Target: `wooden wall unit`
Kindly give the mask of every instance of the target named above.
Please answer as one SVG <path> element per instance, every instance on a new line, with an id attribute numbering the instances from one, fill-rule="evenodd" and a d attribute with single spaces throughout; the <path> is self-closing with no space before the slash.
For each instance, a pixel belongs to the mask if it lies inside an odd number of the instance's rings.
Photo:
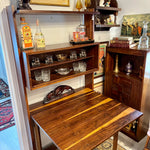
<path id="1" fill-rule="evenodd" d="M 94 22 L 92 19 L 94 14 L 98 14 L 98 12 L 94 12 L 64 11 L 59 11 L 29 10 L 22 10 L 16 11 L 13 6 L 12 8 L 10 5 L 7 9 L 11 33 L 11 36 L 14 49 L 14 53 L 17 67 L 18 71 L 22 73 L 22 77 L 19 77 L 19 80 L 23 80 L 24 87 L 24 91 L 26 98 L 26 109 L 28 113 L 31 130 L 31 134 L 33 134 L 33 127 L 32 122 L 30 116 L 32 112 L 33 114 L 36 110 L 45 109 L 47 108 L 48 104 L 44 105 L 42 102 L 36 103 L 31 106 L 29 106 L 28 101 L 26 90 L 26 86 L 27 87 L 31 90 L 44 87 L 45 86 L 73 78 L 81 75 L 85 75 L 85 87 L 87 87 L 93 89 L 94 85 L 93 84 L 94 77 L 93 72 L 97 70 L 98 70 L 98 53 L 99 53 L 98 49 L 99 43 L 95 43 L 79 45 L 73 46 L 68 43 L 68 44 L 64 43 L 64 44 L 53 45 L 47 46 L 45 50 L 36 51 L 34 50 L 26 50 L 22 51 L 19 44 L 19 33 L 17 27 L 17 23 L 16 16 L 19 15 L 40 15 L 61 14 L 71 14 L 69 15 L 79 14 L 79 18 L 81 13 L 82 14 L 83 14 L 85 19 L 84 20 L 86 27 L 87 32 L 87 36 L 91 39 L 94 39 Z M 87 71 L 81 73 L 76 73 L 72 72 L 66 76 L 61 76 L 56 75 L 53 79 L 52 81 L 41 83 L 34 82 L 34 78 L 32 75 L 34 70 L 45 68 L 53 68 L 66 65 L 72 65 L 73 62 L 81 61 L 81 60 L 86 62 L 87 64 Z M 31 68 L 30 64 L 30 60 L 32 56 L 36 56 L 37 55 L 41 56 L 47 54 L 53 54 L 61 52 L 65 53 L 69 53 L 72 50 L 76 50 L 79 54 L 80 50 L 81 49 L 86 49 L 87 55 L 87 57 L 83 58 L 79 58 L 76 60 L 71 60 L 67 59 L 66 61 L 62 62 L 55 62 L 54 64 L 46 65 L 41 65 L 37 67 L 33 68 Z M 33 145 L 35 150 L 34 138 L 32 135 Z"/>
<path id="2" fill-rule="evenodd" d="M 144 116 L 139 119 L 138 122 L 136 131 L 134 132 L 126 128 L 122 131 L 125 133 L 129 136 L 137 141 L 141 140 L 146 134 L 148 126 L 148 117 L 146 117 L 148 113 L 148 109 L 146 109 L 148 101 L 149 101 L 150 95 L 148 91 L 148 87 L 150 84 L 149 77 L 150 79 L 150 69 L 148 69 L 148 66 L 150 66 L 149 58 L 150 52 L 150 50 L 139 50 L 136 48 L 132 49 L 124 48 L 114 48 L 108 47 L 107 50 L 105 66 L 105 76 L 104 93 L 105 95 L 116 99 L 123 103 L 136 109 L 143 112 Z M 130 61 L 133 66 L 132 71 L 133 72 L 129 75 L 126 74 L 125 70 L 126 64 Z M 117 73 L 114 72 L 116 57 L 117 54 L 118 56 L 118 64 L 119 72 Z"/>
<path id="3" fill-rule="evenodd" d="M 90 7 L 93 8 L 95 8 L 95 12 L 96 11 L 100 13 L 95 15 L 95 31 L 107 31 L 112 27 L 118 27 L 121 25 L 117 24 L 116 19 L 117 21 L 118 12 L 121 11 L 121 8 L 118 8 L 118 4 L 116 0 L 111 0 L 110 7 L 105 7 L 99 6 L 99 1 L 101 0 L 92 0 L 92 3 Z M 114 20 L 111 20 L 115 23 L 113 24 L 106 24 L 105 21 L 108 17 L 109 18 L 110 15 L 114 15 Z M 100 24 L 98 24 L 96 23 L 97 21 L 97 17 L 100 21 Z"/>

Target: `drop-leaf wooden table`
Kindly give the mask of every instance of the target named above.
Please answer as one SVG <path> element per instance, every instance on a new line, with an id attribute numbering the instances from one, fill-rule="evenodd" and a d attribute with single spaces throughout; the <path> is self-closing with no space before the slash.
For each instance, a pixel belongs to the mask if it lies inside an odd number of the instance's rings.
<path id="1" fill-rule="evenodd" d="M 48 107 L 40 112 L 33 114 L 32 117 L 34 124 L 34 130 L 36 145 L 38 150 L 41 149 L 41 146 L 39 128 L 41 128 L 54 143 L 59 149 L 64 150 L 90 150 L 94 148 L 112 136 L 114 136 L 113 145 L 113 150 L 116 150 L 117 148 L 118 131 L 119 131 L 127 125 L 141 116 L 142 116 L 142 113 L 115 100 L 104 96 L 95 92 L 88 88 L 79 91 L 73 94 L 58 100 L 51 102 Z"/>

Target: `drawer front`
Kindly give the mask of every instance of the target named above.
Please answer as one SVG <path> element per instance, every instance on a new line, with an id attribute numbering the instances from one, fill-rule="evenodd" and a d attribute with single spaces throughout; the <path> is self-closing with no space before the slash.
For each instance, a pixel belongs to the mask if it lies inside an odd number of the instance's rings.
<path id="1" fill-rule="evenodd" d="M 112 98 L 114 98 L 126 104 L 128 104 L 128 103 L 130 100 L 132 89 L 132 81 L 122 77 L 116 76 L 114 75 L 112 79 L 112 83 L 111 94 Z"/>

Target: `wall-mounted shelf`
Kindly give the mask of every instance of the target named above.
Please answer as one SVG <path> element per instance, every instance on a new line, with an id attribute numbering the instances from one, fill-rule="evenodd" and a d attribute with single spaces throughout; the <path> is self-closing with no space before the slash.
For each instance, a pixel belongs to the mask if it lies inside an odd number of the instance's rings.
<path id="1" fill-rule="evenodd" d="M 46 47 L 46 49 L 40 50 L 27 50 L 23 52 L 24 67 L 25 71 L 26 81 L 26 86 L 31 90 L 32 90 L 53 84 L 59 82 L 70 79 L 74 77 L 75 77 L 88 74 L 98 70 L 98 47 L 99 43 L 86 44 L 78 45 L 72 45 L 68 43 L 69 44 L 57 44 L 49 46 Z M 35 80 L 34 71 L 38 70 L 42 70 L 43 69 L 50 69 L 50 81 L 45 82 L 41 81 L 37 81 Z M 73 64 L 74 62 L 78 62 L 81 61 L 86 62 L 87 66 L 87 67 L 86 71 L 82 72 L 74 72 L 73 69 Z M 72 70 L 69 74 L 65 75 L 59 75 L 59 74 L 55 72 L 55 69 L 61 68 L 64 67 L 71 68 Z M 68 58 L 64 61 L 58 61 L 56 57 L 56 54 L 61 54 L 59 53 L 67 54 Z M 40 59 L 40 63 L 41 62 L 39 66 L 32 67 L 31 62 L 34 57 L 38 57 Z M 47 55 L 49 55 L 53 56 L 54 62 L 51 64 L 46 64 L 45 65 L 44 60 Z M 69 55 L 72 50 L 77 52 L 78 58 L 73 60 L 70 60 Z M 81 49 L 85 49 L 87 54 L 87 56 L 85 57 L 79 57 L 79 52 L 80 54 Z"/>
<path id="2" fill-rule="evenodd" d="M 60 14 L 58 15 L 63 14 L 89 14 L 87 15 L 99 14 L 99 12 L 91 11 L 53 11 L 49 10 L 51 11 L 47 10 L 18 10 L 14 12 L 16 13 L 14 14 L 20 14 L 27 15 L 31 14 L 32 15 L 36 15 L 41 14 L 39 15 L 53 14 Z"/>
<path id="3" fill-rule="evenodd" d="M 91 7 L 95 8 L 95 11 L 99 12 L 99 14 L 95 14 L 95 31 L 107 31 L 112 27 L 118 27 L 121 25 L 116 24 L 116 20 L 118 13 L 118 11 L 121 11 L 121 8 L 118 8 L 118 4 L 116 0 L 111 0 L 110 7 L 105 7 L 99 6 L 99 2 L 95 0 L 92 1 L 92 5 Z M 110 15 L 114 15 L 115 16 L 112 19 L 108 19 L 109 18 L 110 18 Z M 111 24 L 110 25 L 110 20 L 111 20 Z M 114 21 L 113 19 L 114 18 Z"/>
<path id="4" fill-rule="evenodd" d="M 113 11 L 117 12 L 115 11 L 121 11 L 121 8 L 111 7 L 104 7 L 98 6 L 97 5 L 96 10 L 103 11 L 108 11 L 106 12 L 111 11 L 115 12 Z"/>
<path id="5" fill-rule="evenodd" d="M 112 27 L 120 27 L 120 25 L 118 24 L 111 24 L 113 25 L 105 24 L 96 24 L 95 27 L 95 31 L 107 31 Z"/>

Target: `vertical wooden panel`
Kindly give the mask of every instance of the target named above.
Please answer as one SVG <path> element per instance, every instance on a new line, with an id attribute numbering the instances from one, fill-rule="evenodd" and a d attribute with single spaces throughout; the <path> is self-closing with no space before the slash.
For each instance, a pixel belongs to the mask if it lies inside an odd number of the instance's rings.
<path id="1" fill-rule="evenodd" d="M 85 75 L 85 87 L 88 88 L 92 89 L 93 91 L 94 87 L 94 82 L 93 84 L 94 78 L 94 74 L 92 73 L 90 74 Z"/>
<path id="2" fill-rule="evenodd" d="M 88 38 L 93 39 L 94 39 L 94 21 L 92 20 L 92 16 L 94 15 L 86 15 L 86 13 L 84 17 L 86 18 L 84 18 L 86 29 L 86 33 L 88 37 Z"/>

